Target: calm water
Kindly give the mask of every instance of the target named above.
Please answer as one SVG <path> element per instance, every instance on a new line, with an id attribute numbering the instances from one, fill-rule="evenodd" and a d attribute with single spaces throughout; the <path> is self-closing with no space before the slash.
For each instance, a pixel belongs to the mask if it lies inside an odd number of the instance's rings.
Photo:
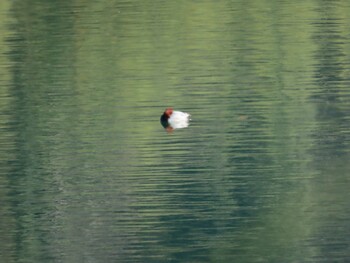
<path id="1" fill-rule="evenodd" d="M 0 262 L 314 262 L 350 262 L 350 28 L 350 2 L 346 0 L 276 1 L 34 1 L 36 2 L 3 0 L 0 5 L 0 244 Z M 167 133 L 159 123 L 159 117 L 168 105 L 191 113 L 193 120 L 188 128 Z"/>

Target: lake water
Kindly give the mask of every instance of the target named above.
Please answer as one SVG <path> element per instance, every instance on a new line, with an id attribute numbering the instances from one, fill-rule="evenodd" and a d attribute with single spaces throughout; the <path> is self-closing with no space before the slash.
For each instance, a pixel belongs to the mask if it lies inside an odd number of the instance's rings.
<path id="1" fill-rule="evenodd" d="M 346 0 L 324 1 L 158 1 L 4 1 L 0 5 L 0 237 L 0 262 L 277 262 L 350 262 L 350 2 Z M 190 127 L 167 133 L 158 120 L 165 108 L 170 106 L 192 114 Z"/>

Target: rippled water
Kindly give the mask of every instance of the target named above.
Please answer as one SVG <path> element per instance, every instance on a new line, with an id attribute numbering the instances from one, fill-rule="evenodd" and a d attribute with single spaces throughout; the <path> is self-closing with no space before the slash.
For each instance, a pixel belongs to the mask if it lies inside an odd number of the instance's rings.
<path id="1" fill-rule="evenodd" d="M 0 5 L 0 85 L 0 257 L 3 262 L 350 262 L 350 193 L 349 188 L 350 132 L 350 3 L 346 1 L 237 1 L 143 1 L 82 1 L 38 1 L 34 4 L 23 1 L 3 1 Z M 167 133 L 160 124 L 159 117 L 168 105 L 192 114 L 190 127 Z"/>

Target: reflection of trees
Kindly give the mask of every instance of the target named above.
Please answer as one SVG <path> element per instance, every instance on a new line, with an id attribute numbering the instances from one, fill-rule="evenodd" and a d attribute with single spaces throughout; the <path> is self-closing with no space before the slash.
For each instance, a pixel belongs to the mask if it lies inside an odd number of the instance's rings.
<path id="1" fill-rule="evenodd" d="M 201 92 L 195 89 L 191 92 L 210 94 L 210 101 L 200 100 L 203 106 L 214 110 L 205 112 L 205 119 L 213 120 L 204 127 L 211 136 L 207 138 L 198 138 L 193 147 L 191 156 L 200 156 L 191 170 L 192 185 L 185 188 L 174 188 L 182 193 L 169 202 L 178 208 L 178 217 L 173 216 L 161 217 L 163 224 L 177 222 L 163 237 L 167 242 L 160 242 L 169 250 L 174 249 L 174 256 L 192 258 L 186 252 L 180 253 L 181 244 L 186 243 L 199 249 L 204 246 L 215 247 L 214 255 L 222 254 L 229 258 L 236 254 L 246 258 L 258 256 L 277 259 L 296 250 L 303 251 L 293 257 L 297 260 L 308 254 L 303 242 L 312 231 L 311 218 L 303 216 L 303 211 L 310 205 L 308 193 L 304 193 L 306 181 L 298 182 L 298 177 L 312 172 L 308 166 L 311 159 L 309 152 L 312 142 L 311 136 L 314 128 L 314 107 L 307 102 L 314 86 L 302 87 L 311 77 L 305 75 L 314 62 L 309 53 L 315 47 L 310 38 L 312 26 L 305 27 L 305 23 L 297 24 L 296 28 L 284 27 L 290 19 L 282 13 L 278 13 L 279 7 L 269 16 L 260 15 L 263 20 L 255 18 L 258 14 L 242 6 L 239 10 L 246 10 L 250 15 L 233 16 L 225 24 L 224 31 L 233 34 L 219 35 L 213 38 L 222 40 L 217 44 L 228 53 L 218 52 L 218 46 L 213 45 L 208 56 L 215 58 L 210 65 L 211 60 L 192 53 L 191 70 L 186 71 L 189 76 L 202 65 L 211 69 L 210 75 L 200 74 L 201 78 L 190 76 L 186 79 L 194 82 L 196 87 L 201 87 Z M 207 42 L 200 41 L 199 50 L 212 44 L 209 37 Z M 212 24 L 212 32 L 219 32 L 222 25 Z M 195 201 L 191 199 L 194 188 L 201 201 Z M 192 168 L 187 163 L 174 178 L 182 175 L 183 169 Z M 192 211 L 199 204 L 203 205 L 203 211 Z M 207 237 L 201 241 L 196 240 L 198 236 Z M 192 221 L 201 223 L 191 225 Z M 213 213 L 218 216 L 210 218 Z M 251 248 L 245 251 L 242 247 Z"/>
<path id="2" fill-rule="evenodd" d="M 338 23 L 310 23 L 307 17 L 317 18 L 318 14 L 310 3 L 291 4 L 267 1 L 237 3 L 175 4 L 170 0 L 159 10 L 146 4 L 121 6 L 116 9 L 97 2 L 77 8 L 56 3 L 23 6 L 22 2 L 14 7 L 13 12 L 17 22 L 12 28 L 18 34 L 10 38 L 13 77 L 10 133 L 15 156 L 11 164 L 13 177 L 5 180 L 12 192 L 11 205 L 3 210 L 12 209 L 15 217 L 5 219 L 15 232 L 15 240 L 7 239 L 22 257 L 34 258 L 43 254 L 58 255 L 66 252 L 66 258 L 74 261 L 76 254 L 107 259 L 116 256 L 132 257 L 136 253 L 155 259 L 161 254 L 170 259 L 195 260 L 199 254 L 204 262 L 223 254 L 222 261 L 238 257 L 245 260 L 260 258 L 278 260 L 289 254 L 295 262 L 315 253 L 306 243 L 320 223 L 311 221 L 315 218 L 321 218 L 324 211 L 317 209 L 305 214 L 318 196 L 322 183 L 312 187 L 314 167 L 309 167 L 313 157 L 317 160 L 342 155 L 347 149 L 345 122 L 347 106 L 343 98 L 346 65 L 338 62 L 346 53 L 339 42 L 342 31 L 337 34 Z M 192 108 L 195 121 L 187 133 L 196 132 L 192 139 L 182 142 L 177 135 L 160 142 L 155 137 L 156 129 L 150 117 L 158 113 L 157 109 L 142 107 L 151 103 L 156 105 L 188 103 Z M 345 166 L 336 171 L 325 169 L 324 163 L 315 165 L 322 175 L 345 172 Z M 318 42 L 326 35 L 330 38 L 330 45 L 320 46 Z M 333 196 L 333 188 L 323 198 Z M 329 158 L 328 167 L 337 159 Z M 68 244 L 71 240 L 74 244 L 69 252 Z M 316 41 L 311 36 L 319 30 Z M 46 232 L 53 224 L 57 229 Z"/>
<path id="3" fill-rule="evenodd" d="M 349 99 L 344 99 L 349 96 L 348 78 L 349 72 L 348 62 L 350 58 L 348 41 L 346 41 L 349 29 L 344 27 L 344 22 L 350 18 L 344 10 L 327 5 L 326 1 L 322 1 L 319 7 L 319 13 L 324 18 L 315 24 L 314 40 L 319 44 L 314 56 L 318 62 L 314 78 L 318 85 L 311 98 L 316 106 L 317 112 L 316 118 L 318 126 L 313 136 L 316 143 L 313 148 L 314 167 L 320 172 L 312 187 L 315 201 L 318 205 L 316 213 L 318 223 L 318 227 L 313 237 L 314 243 L 313 245 L 319 247 L 319 257 L 335 261 L 342 261 L 344 257 L 350 255 L 349 247 L 342 242 L 350 236 L 350 230 L 348 222 L 350 214 L 348 207 L 349 193 L 349 182 L 348 178 L 349 170 L 349 133 L 350 125 L 347 117 L 350 111 Z"/>
<path id="4" fill-rule="evenodd" d="M 6 45 L 6 34 L 7 26 L 4 20 L 0 24 L 0 47 L 1 45 L 0 60 L 1 69 L 0 80 L 1 85 L 0 92 L 0 198 L 1 202 L 0 209 L 0 234 L 1 238 L 0 253 L 1 260 L 5 262 L 10 262 L 13 258 L 13 253 L 15 240 L 12 231 L 15 226 L 15 222 L 13 214 L 11 212 L 11 207 L 8 203 L 10 189 L 7 187 L 9 183 L 9 178 L 7 175 L 10 169 L 8 164 L 13 158 L 13 145 L 12 143 L 14 135 L 9 129 L 11 121 L 9 114 L 9 105 L 11 104 L 11 100 L 8 95 L 9 83 L 10 83 L 9 70 L 4 66 L 10 63 L 5 54 L 10 51 Z M 10 4 L 3 1 L 0 5 L 0 11 L 2 15 L 8 12 Z"/>
<path id="5" fill-rule="evenodd" d="M 43 2 L 39 5 L 31 3 L 19 2 L 12 6 L 11 13 L 14 20 L 10 26 L 13 33 L 8 38 L 8 44 L 11 48 L 9 55 L 12 78 L 9 94 L 12 100 L 9 110 L 11 120 L 9 129 L 14 136 L 11 139 L 14 157 L 7 165 L 12 170 L 8 172 L 9 206 L 15 222 L 10 232 L 14 239 L 11 250 L 17 258 L 32 261 L 50 260 L 52 255 L 51 247 L 47 245 L 54 234 L 54 224 L 60 211 L 58 195 L 62 186 L 62 176 L 68 170 L 69 158 L 65 156 L 67 140 L 73 139 L 61 121 L 66 118 L 64 109 L 71 103 L 70 97 L 74 92 L 74 85 L 68 85 L 72 79 L 68 64 L 72 63 L 71 46 L 72 40 L 71 36 L 72 20 L 62 17 L 60 13 L 62 6 Z M 67 33 L 64 38 L 57 33 L 63 31 Z M 62 80 L 64 75 L 66 83 Z"/>

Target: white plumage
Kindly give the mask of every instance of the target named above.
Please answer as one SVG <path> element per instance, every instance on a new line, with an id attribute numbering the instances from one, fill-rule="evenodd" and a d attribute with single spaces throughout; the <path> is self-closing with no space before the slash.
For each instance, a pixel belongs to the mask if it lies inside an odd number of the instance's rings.
<path id="1" fill-rule="evenodd" d="M 189 126 L 190 114 L 185 112 L 177 111 L 173 111 L 168 120 L 169 124 L 175 129 L 188 127 Z"/>
<path id="2" fill-rule="evenodd" d="M 163 126 L 167 131 L 171 131 L 174 129 L 185 128 L 189 126 L 190 117 L 189 113 L 179 111 L 175 111 L 171 108 L 167 108 L 164 112 L 160 119 L 161 123 Z"/>

